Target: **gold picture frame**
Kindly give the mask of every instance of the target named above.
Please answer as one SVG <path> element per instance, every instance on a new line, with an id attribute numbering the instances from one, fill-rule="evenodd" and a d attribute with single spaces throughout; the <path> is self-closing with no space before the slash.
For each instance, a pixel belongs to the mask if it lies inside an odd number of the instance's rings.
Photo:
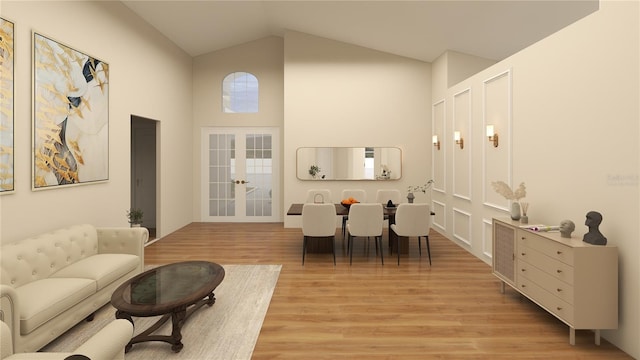
<path id="1" fill-rule="evenodd" d="M 32 185 L 34 190 L 57 188 L 69 185 L 88 184 L 107 181 L 109 173 L 109 64 L 38 33 L 33 31 L 33 153 L 33 180 Z"/>

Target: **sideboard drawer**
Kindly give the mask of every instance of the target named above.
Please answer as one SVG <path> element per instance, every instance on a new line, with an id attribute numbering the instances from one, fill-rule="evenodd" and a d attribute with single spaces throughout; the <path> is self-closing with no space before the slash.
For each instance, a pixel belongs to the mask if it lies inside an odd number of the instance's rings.
<path id="1" fill-rule="evenodd" d="M 518 273 L 519 278 L 524 277 L 533 282 L 541 288 L 563 300 L 570 304 L 573 304 L 574 289 L 569 283 L 559 280 L 550 274 L 524 261 L 519 260 L 517 265 L 519 274 Z"/>
<path id="2" fill-rule="evenodd" d="M 573 266 L 574 262 L 574 256 L 573 249 L 570 247 L 548 239 L 540 235 L 534 234 L 530 232 L 519 230 L 518 234 L 519 246 L 526 246 L 530 248 L 534 248 L 548 256 L 569 265 Z"/>
<path id="3" fill-rule="evenodd" d="M 518 259 L 522 260 L 542 270 L 555 278 L 572 285 L 574 278 L 574 268 L 571 266 L 558 260 L 548 256 L 538 251 L 528 247 L 520 246 L 518 249 L 517 255 Z"/>
<path id="4" fill-rule="evenodd" d="M 564 321 L 569 324 L 572 324 L 574 320 L 573 315 L 574 313 L 572 305 L 562 300 L 558 297 L 550 293 L 525 277 L 518 277 L 518 286 L 520 291 L 529 297 L 545 309 Z"/>

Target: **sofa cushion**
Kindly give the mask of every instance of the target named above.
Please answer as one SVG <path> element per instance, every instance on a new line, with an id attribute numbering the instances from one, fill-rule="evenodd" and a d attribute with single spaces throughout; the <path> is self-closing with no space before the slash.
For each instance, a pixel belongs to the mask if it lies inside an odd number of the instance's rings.
<path id="1" fill-rule="evenodd" d="M 90 279 L 76 278 L 49 278 L 31 282 L 15 289 L 20 301 L 20 324 L 21 334 L 28 334 L 41 325 L 95 293 L 96 289 L 95 281 Z"/>
<path id="2" fill-rule="evenodd" d="M 34 280 L 45 279 L 57 271 L 75 262 L 98 253 L 97 229 L 91 225 L 76 225 L 45 233 L 8 244 L 3 244 L 0 253 L 0 281 L 15 288 L 22 286 Z"/>
<path id="3" fill-rule="evenodd" d="M 124 275 L 134 270 L 138 267 L 140 260 L 138 256 L 127 254 L 98 254 L 81 260 L 67 266 L 51 275 L 50 278 L 82 278 L 95 280 L 97 287 L 94 291 L 99 291 Z"/>

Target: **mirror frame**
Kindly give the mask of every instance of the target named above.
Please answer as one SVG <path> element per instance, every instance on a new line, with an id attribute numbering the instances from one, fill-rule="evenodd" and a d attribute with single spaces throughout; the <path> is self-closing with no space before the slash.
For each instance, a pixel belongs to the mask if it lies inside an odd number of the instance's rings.
<path id="1" fill-rule="evenodd" d="M 393 181 L 402 179 L 402 150 L 398 147 L 299 147 L 296 151 L 296 176 L 298 180 L 309 181 Z M 322 176 L 322 163 L 315 162 L 312 164 L 307 159 L 311 156 L 317 156 L 318 150 L 324 150 L 333 152 L 333 150 L 347 150 L 355 149 L 364 153 L 366 149 L 374 149 L 374 154 L 378 151 L 391 150 L 397 151 L 397 164 L 385 164 L 383 169 L 382 164 L 374 164 L 374 169 L 378 167 L 379 169 L 373 178 L 359 177 L 328 177 Z M 320 170 L 319 176 L 313 177 L 309 172 L 312 166 L 318 166 Z M 383 170 L 385 167 L 389 172 L 385 175 Z M 311 150 L 315 150 L 315 153 L 310 153 Z M 305 154 L 301 152 L 309 152 L 309 154 Z M 376 162 L 374 155 L 374 163 Z"/>

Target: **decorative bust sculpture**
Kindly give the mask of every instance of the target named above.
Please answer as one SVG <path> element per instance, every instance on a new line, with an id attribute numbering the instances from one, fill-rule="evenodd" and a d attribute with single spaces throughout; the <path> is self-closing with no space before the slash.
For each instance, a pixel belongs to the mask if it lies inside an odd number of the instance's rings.
<path id="1" fill-rule="evenodd" d="M 575 224 L 573 221 L 569 220 L 562 220 L 560 223 L 559 228 L 561 235 L 562 238 L 571 238 L 571 234 L 575 229 Z"/>
<path id="2" fill-rule="evenodd" d="M 585 225 L 587 225 L 589 229 L 588 233 L 584 234 L 583 241 L 594 245 L 607 245 L 607 240 L 605 236 L 600 232 L 598 228 L 602 220 L 602 216 L 599 212 L 591 211 L 586 214 L 586 218 Z"/>

